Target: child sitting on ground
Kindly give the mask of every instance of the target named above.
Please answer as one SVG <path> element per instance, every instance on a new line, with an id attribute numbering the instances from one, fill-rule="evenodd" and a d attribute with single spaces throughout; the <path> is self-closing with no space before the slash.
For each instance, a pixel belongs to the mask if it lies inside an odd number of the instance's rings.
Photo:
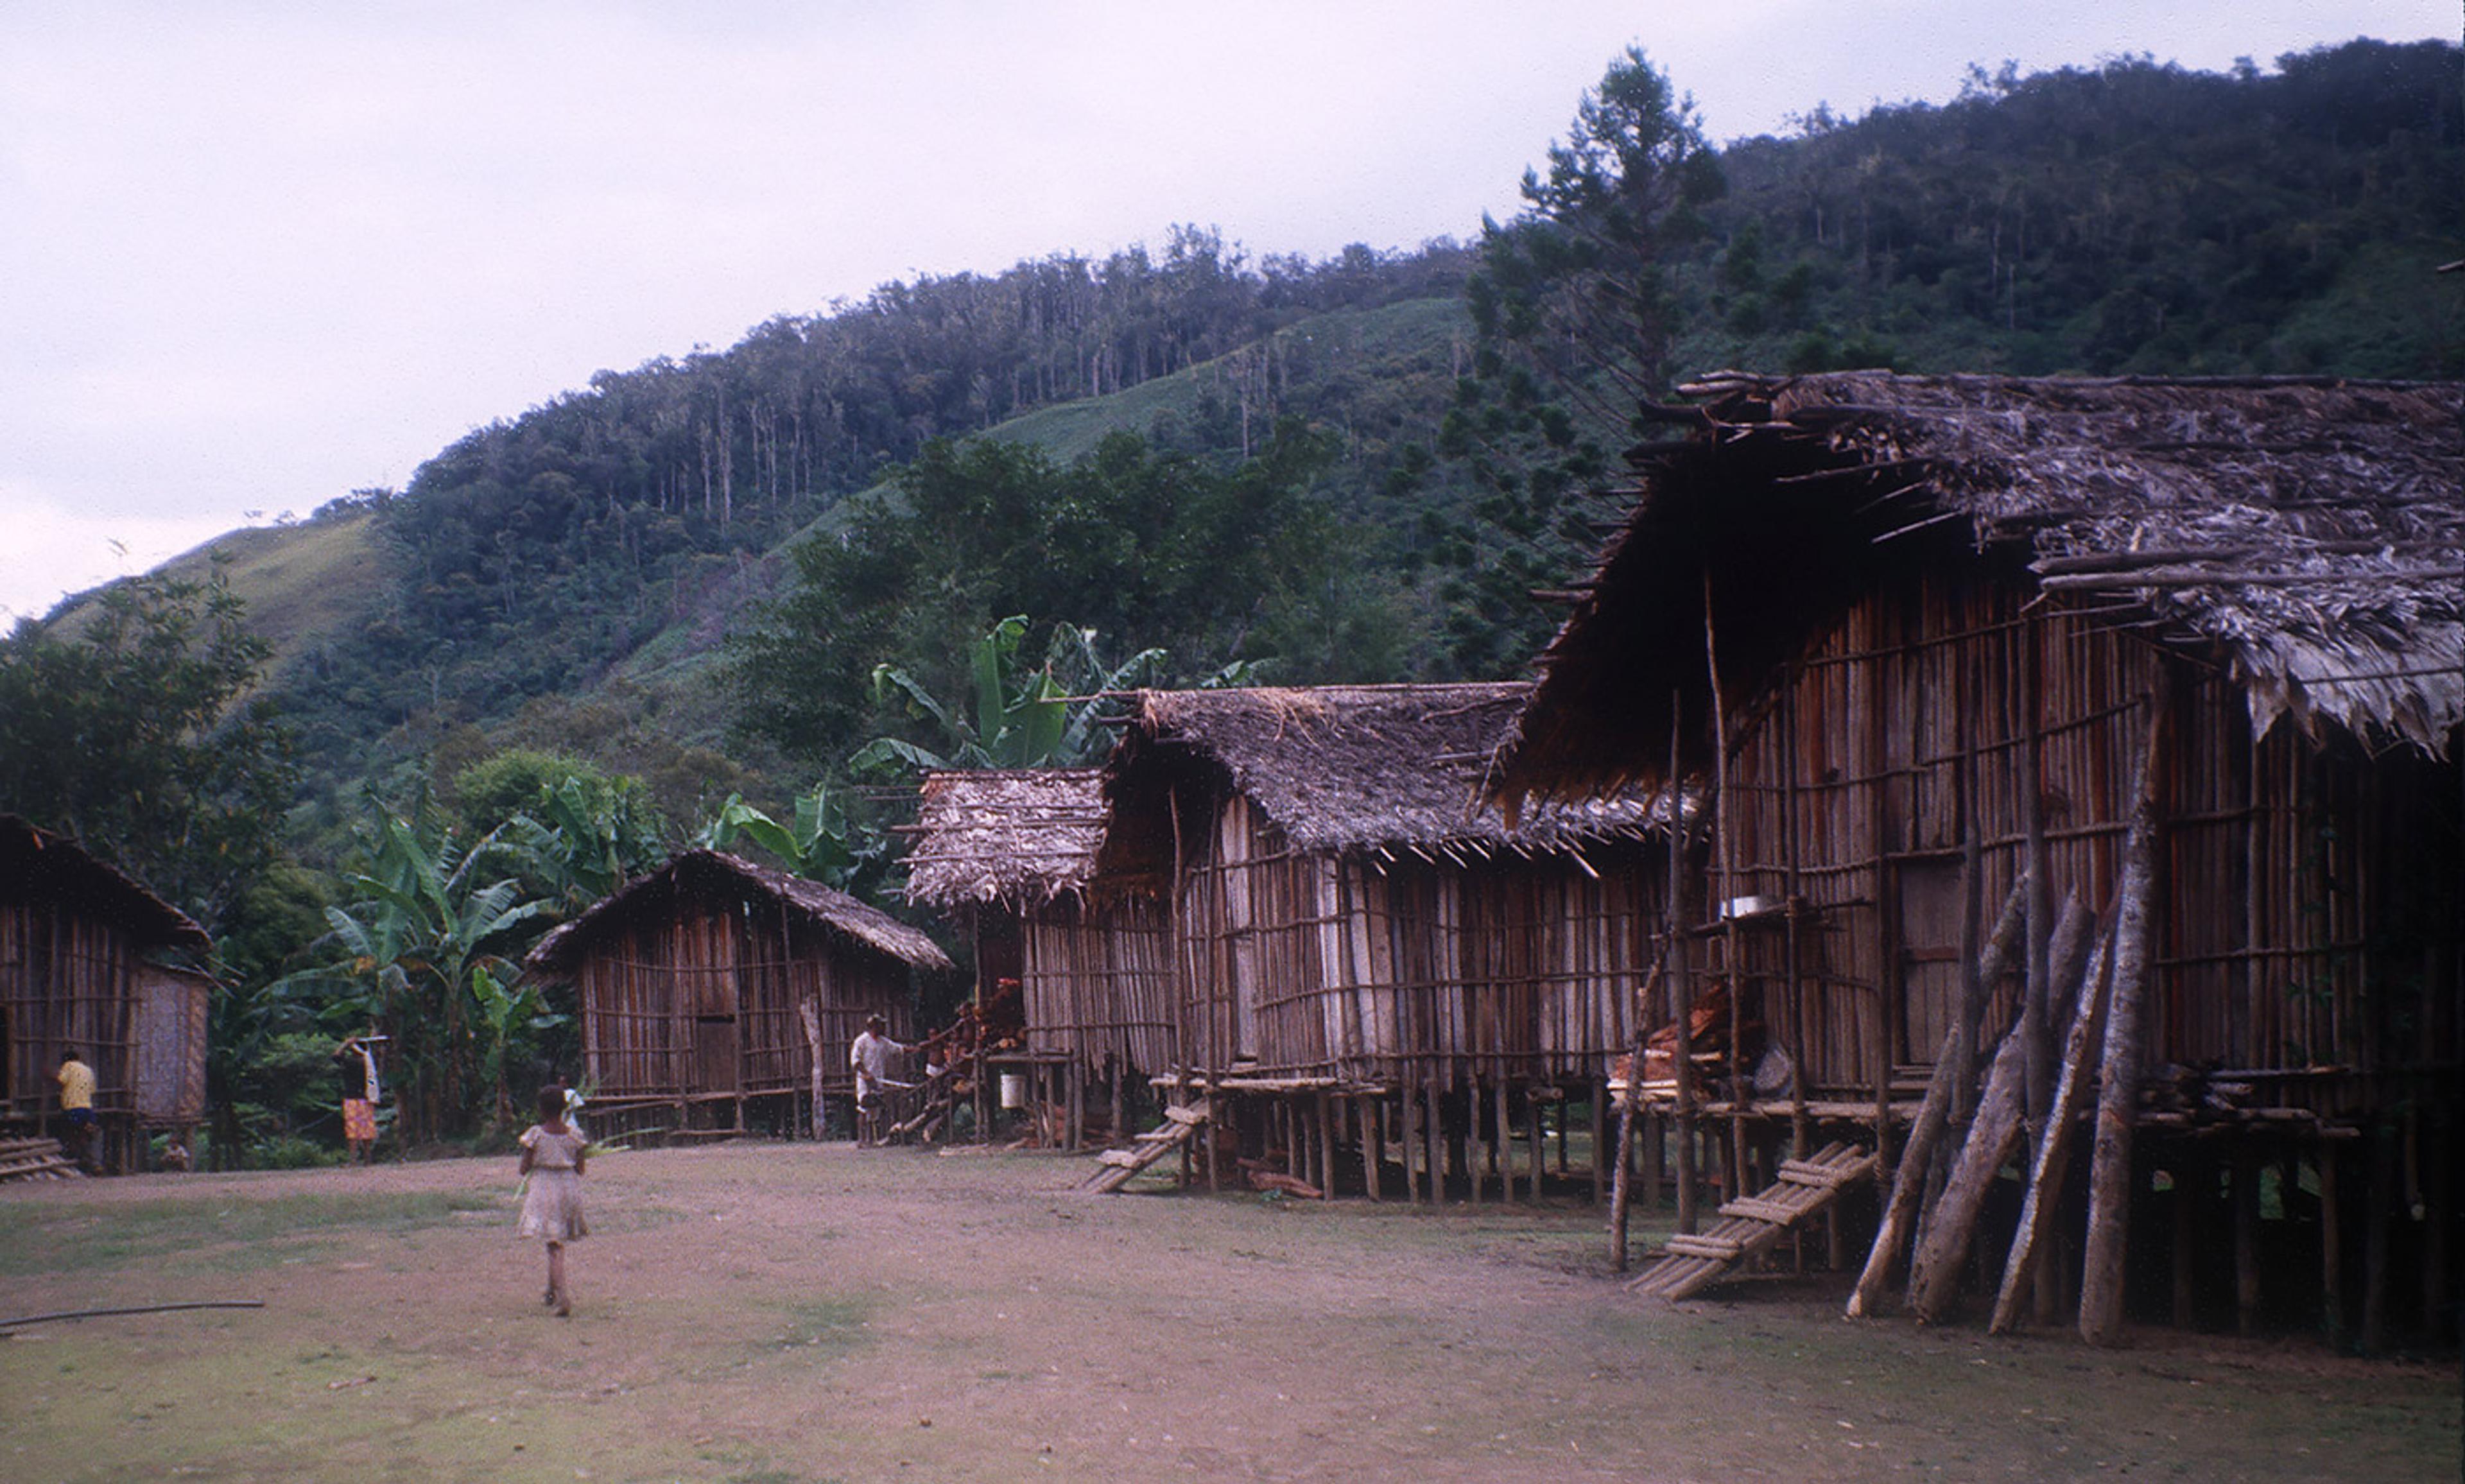
<path id="1" fill-rule="evenodd" d="M 570 1317 L 571 1307 L 565 1276 L 564 1244 L 587 1235 L 580 1192 L 586 1159 L 586 1140 L 566 1122 L 566 1088 L 553 1083 L 540 1091 L 536 1104 L 540 1121 L 522 1134 L 521 1173 L 529 1178 L 516 1234 L 545 1239 L 548 1274 L 544 1302 L 560 1318 Z"/>

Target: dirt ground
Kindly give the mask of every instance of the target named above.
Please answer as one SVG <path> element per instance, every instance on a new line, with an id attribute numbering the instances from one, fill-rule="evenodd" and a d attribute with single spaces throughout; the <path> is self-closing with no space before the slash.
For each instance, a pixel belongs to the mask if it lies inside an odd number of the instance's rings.
<path id="1" fill-rule="evenodd" d="M 858 1151 L 846 1144 L 746 1144 L 606 1155 L 586 1180 L 593 1234 L 572 1250 L 577 1314 L 561 1321 L 541 1308 L 542 1254 L 513 1238 L 511 1163 L 462 1161 L 278 1174 L 162 1176 L 0 1188 L 0 1319 L 86 1306 L 256 1297 L 265 1307 L 35 1323 L 0 1341 L 0 1476 L 14 1481 L 198 1479 L 827 1481 L 1080 1479 L 1763 1480 L 1932 1475 L 1946 1478 L 2456 1479 L 2461 1458 L 2455 1367 L 2348 1362 L 2301 1343 L 2254 1344 L 2147 1332 L 2112 1353 L 2055 1338 L 1989 1341 L 1978 1328 L 1841 1319 L 1837 1279 L 1756 1279 L 1674 1308 L 1624 1295 L 1608 1270 L 1599 1214 L 1587 1207 L 1444 1209 L 1193 1194 L 1075 1195 L 1085 1162 L 1048 1155 Z"/>

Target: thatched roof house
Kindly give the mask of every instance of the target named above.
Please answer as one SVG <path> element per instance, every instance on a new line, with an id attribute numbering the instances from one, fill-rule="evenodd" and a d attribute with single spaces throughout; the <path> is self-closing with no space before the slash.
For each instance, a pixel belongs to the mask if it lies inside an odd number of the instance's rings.
<path id="1" fill-rule="evenodd" d="M 952 962 L 928 936 L 836 890 L 722 853 L 693 849 L 627 885 L 543 939 L 524 962 L 532 973 L 572 983 L 580 1008 L 586 1068 L 598 1105 L 669 1104 L 696 1120 L 725 1111 L 742 1128 L 748 1105 L 789 1122 L 803 1098 L 850 1089 L 847 1050 L 868 1014 L 880 1013 L 902 1026 L 908 1017 L 913 975 L 952 972 Z"/>
<path id="2" fill-rule="evenodd" d="M 928 772 L 921 784 L 906 897 L 912 902 L 951 910 L 973 904 L 1036 905 L 1084 892 L 1092 876 L 1106 820 L 1099 769 L 955 770 Z"/>
<path id="3" fill-rule="evenodd" d="M 1636 451 L 1636 504 L 1540 663 L 1544 684 L 1516 726 L 1499 790 L 1505 797 L 1570 798 L 1658 776 L 1672 687 L 1683 691 L 1690 762 L 1703 759 L 1702 573 L 1727 571 L 1734 580 L 1714 599 L 1723 654 L 1742 685 L 1761 680 L 1811 625 L 1839 612 L 1878 571 L 1953 551 L 2003 571 L 2028 592 L 2220 662 L 2245 700 L 2255 736 L 2287 716 L 2315 736 L 2330 721 L 2374 746 L 2397 742 L 2442 756 L 2465 713 L 2465 502 L 2459 499 L 2460 387 L 2333 381 L 2060 380 L 1852 372 L 1792 378 L 1725 377 L 1696 387 L 1702 405 L 1668 413 L 1686 437 Z"/>
<path id="4" fill-rule="evenodd" d="M 1720 800 L 1703 832 L 1712 864 L 1692 917 L 1755 897 L 1792 907 L 1709 935 L 1709 970 L 1792 1052 L 1805 1097 L 1866 1102 L 1871 1125 L 1907 1118 L 1907 1076 L 1956 1043 L 1980 928 L 2028 875 L 2029 968 L 1993 985 L 1985 1034 L 2015 1020 L 2028 1039 L 2031 1098 L 2045 1096 L 2064 997 L 2044 950 L 2066 893 L 2117 929 L 2116 963 L 2147 965 L 2129 1036 L 2107 1035 L 2109 1085 L 2158 1088 L 2140 1124 L 2311 1140 L 2300 1150 L 2334 1166 L 2339 1137 L 2413 1107 L 2452 1119 L 2465 990 L 2456 751 L 2465 704 L 2465 388 L 2312 380 L 2050 380 L 1858 372 L 1791 378 L 1724 375 L 1687 389 L 1698 405 L 1659 410 L 1681 436 L 1634 451 L 1634 507 L 1550 646 L 1491 788 L 1509 808 L 1663 783 L 1670 752 Z M 2221 1146 L 2185 1141 L 2157 1156 L 2169 1164 Z"/>
<path id="5" fill-rule="evenodd" d="M 209 954 L 212 941 L 198 924 L 132 878 L 67 839 L 14 816 L 0 816 L 0 1114 L 32 1118 L 56 1110 L 54 1074 L 63 1050 L 75 1048 L 98 1074 L 97 1104 L 113 1167 L 133 1167 L 138 1127 L 193 1123 L 204 1114 L 206 979 L 154 961 L 167 953 Z"/>
<path id="6" fill-rule="evenodd" d="M 1108 890 L 1095 876 L 1107 816 L 1099 769 L 944 770 L 928 774 L 921 786 L 907 899 L 966 919 L 973 937 L 981 1000 L 991 1001 L 1002 980 L 1016 981 L 1028 1051 L 1072 1058 L 1080 1074 L 1118 1085 L 1121 1076 L 1160 1073 L 1171 1065 L 1170 945 L 1162 904 L 1154 897 Z"/>
<path id="7" fill-rule="evenodd" d="M 1445 1100 L 1457 1131 L 1484 1124 L 1476 1112 L 1566 1083 L 1589 1087 L 1631 1044 L 1639 967 L 1658 911 L 1656 855 L 1643 846 L 1655 822 L 1646 800 L 1623 797 L 1530 809 L 1512 827 L 1477 797 L 1494 748 L 1527 694 L 1520 683 L 1142 692 L 1104 776 L 1113 820 L 1099 859 L 1099 877 L 1155 893 L 1173 904 L 1179 1065 L 1211 1082 L 1279 1091 L 1335 1087 L 1376 1100 L 1397 1096 L 1411 1119 Z"/>
<path id="8" fill-rule="evenodd" d="M 1141 692 L 1130 726 L 1105 772 L 1115 821 L 1099 862 L 1105 875 L 1176 886 L 1186 951 L 1184 1051 L 1191 1065 L 1377 1079 L 1391 1076 L 1397 1058 L 1513 1057 L 1521 1074 L 1623 1046 L 1632 926 L 1643 904 L 1626 864 L 1653 824 L 1640 799 L 1589 800 L 1529 810 L 1514 827 L 1477 800 L 1491 752 L 1527 693 L 1519 683 Z M 1544 1028 L 1535 994 L 1574 993 L 1583 1013 Z M 1517 954 L 1484 960 L 1472 941 L 1499 943 L 1525 939 Z M 1523 957 L 1564 927 L 1547 963 Z M 1515 1009 L 1479 1000 L 1488 989 L 1515 1000 Z M 1546 879 L 1548 900 L 1531 900 L 1532 882 Z"/>

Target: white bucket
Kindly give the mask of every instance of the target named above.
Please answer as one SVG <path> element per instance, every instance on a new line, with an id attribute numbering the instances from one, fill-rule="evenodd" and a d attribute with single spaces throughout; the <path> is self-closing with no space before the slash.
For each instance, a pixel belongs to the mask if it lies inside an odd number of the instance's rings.
<path id="1" fill-rule="evenodd" d="M 1026 1078 L 1020 1074 L 1005 1073 L 1000 1075 L 999 1084 L 1000 1106 L 1005 1110 L 1023 1109 L 1026 1105 Z"/>

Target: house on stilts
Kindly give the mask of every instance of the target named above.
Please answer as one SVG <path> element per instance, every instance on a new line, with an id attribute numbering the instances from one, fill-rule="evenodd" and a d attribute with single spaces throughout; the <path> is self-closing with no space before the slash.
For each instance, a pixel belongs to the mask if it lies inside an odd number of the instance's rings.
<path id="1" fill-rule="evenodd" d="M 1164 902 L 1152 895 L 1108 889 L 1094 871 L 1107 818 L 1098 769 L 937 770 L 922 780 L 906 897 L 958 922 L 973 945 L 976 1004 L 986 1032 L 1015 1044 L 988 1052 L 983 1069 L 997 1077 L 1006 1072 L 1038 1107 L 1063 1110 L 1058 1141 L 1074 1149 L 1093 1134 L 1119 1132 L 1146 1095 L 1148 1079 L 1173 1065 L 1171 948 Z M 988 1084 L 981 1075 L 976 1086 L 980 1127 L 989 1127 Z"/>
<path id="2" fill-rule="evenodd" d="M 2454 1338 L 2460 1010 L 2465 1008 L 2458 743 L 2465 704 L 2465 388 L 2311 380 L 2073 380 L 1849 372 L 1790 378 L 1723 375 L 1686 388 L 1691 404 L 1655 410 L 1676 435 L 1633 452 L 1634 505 L 1546 652 L 1491 790 L 1510 809 L 1670 785 L 1671 764 L 1705 790 L 1699 874 L 1682 885 L 1685 963 L 1664 1014 L 1718 987 L 1791 1059 L 1786 1091 L 1757 1096 L 1719 1067 L 1660 1097 L 1737 1192 L 1760 1147 L 1847 1136 L 1880 1147 L 1884 1197 L 1859 1298 L 1871 1308 L 1901 1281 L 1921 1315 L 1946 1313 L 1974 1256 L 1994 1324 L 2070 1322 L 2110 1340 L 2127 1311 L 2187 1324 L 2318 1325 L 2375 1348 L 2411 1316 Z"/>
<path id="3" fill-rule="evenodd" d="M 1110 891 L 1144 894 L 1169 911 L 1173 1057 L 1162 1077 L 1175 1102 L 1207 1102 L 1208 1178 L 1249 1167 L 1332 1193 L 1405 1193 L 1415 1199 L 1535 1192 L 1544 1171 L 1543 1112 L 1556 1109 L 1560 1171 L 1567 1159 L 1565 1109 L 1584 1106 L 1597 1126 L 1613 1060 L 1632 1044 L 1637 988 L 1659 902 L 1653 808 L 1632 795 L 1528 809 L 1514 828 L 1477 802 L 1485 769 L 1527 687 L 1509 683 L 1141 692 L 1103 777 L 1110 816 L 1096 874 Z M 1596 1162 L 1575 1178 L 1602 1179 Z"/>
<path id="4" fill-rule="evenodd" d="M 74 1049 L 95 1073 L 99 1137 L 93 1155 L 107 1172 L 142 1169 L 147 1131 L 167 1130 L 183 1142 L 206 1114 L 206 1070 L 210 976 L 165 958 L 209 955 L 212 941 L 197 923 L 133 879 L 72 841 L 14 816 L 0 816 L 0 1138 L 61 1134 L 55 1078 L 63 1052 Z"/>
<path id="5" fill-rule="evenodd" d="M 698 848 L 630 882 L 543 939 L 524 961 L 530 975 L 571 985 L 580 1016 L 584 1080 L 600 1119 L 592 1132 L 662 1123 L 686 1135 L 763 1128 L 785 1134 L 823 1127 L 829 1098 L 853 1099 L 849 1049 L 868 1015 L 881 1013 L 902 1036 L 908 1030 L 918 976 L 952 973 L 953 963 L 927 935 L 839 891 L 719 852 Z"/>

